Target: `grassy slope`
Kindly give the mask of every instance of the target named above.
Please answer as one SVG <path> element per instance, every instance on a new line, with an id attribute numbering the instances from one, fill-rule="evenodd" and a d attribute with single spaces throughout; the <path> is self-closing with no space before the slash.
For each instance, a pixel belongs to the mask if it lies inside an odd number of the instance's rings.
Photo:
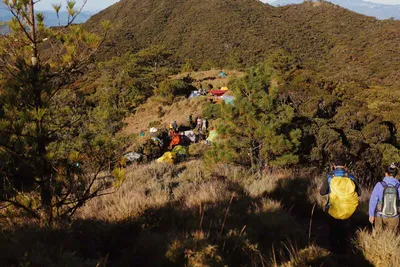
<path id="1" fill-rule="evenodd" d="M 246 170 L 224 164 L 211 169 L 198 159 L 177 165 L 159 164 L 155 163 L 129 167 L 124 185 L 115 193 L 99 197 L 88 202 L 70 224 L 59 226 L 52 230 L 32 224 L 31 227 L 19 228 L 11 225 L 12 232 L 3 227 L 0 243 L 3 252 L 0 258 L 2 263 L 30 262 L 35 266 L 93 266 L 97 263 L 107 261 L 107 266 L 191 266 L 300 266 L 343 266 L 343 262 L 352 266 L 369 266 L 363 255 L 354 248 L 344 259 L 332 255 L 326 248 L 327 229 L 322 208 L 325 199 L 316 194 L 322 178 L 310 172 L 294 173 L 286 171 L 271 174 L 253 175 Z M 310 241 L 308 239 L 309 223 L 312 209 L 315 203 Z M 396 255 L 384 259 L 388 263 L 398 260 Z M 365 231 L 361 241 L 372 237 Z M 360 210 L 361 220 L 365 220 L 365 210 Z"/>
<path id="2" fill-rule="evenodd" d="M 126 126 L 121 133 L 126 136 L 135 136 L 142 131 L 147 132 L 150 127 L 164 128 L 168 128 L 170 122 L 175 120 L 180 125 L 187 125 L 189 116 L 192 113 L 194 118 L 199 115 L 201 116 L 204 105 L 208 102 L 207 98 L 202 96 L 194 99 L 188 99 L 181 97 L 176 99 L 171 105 L 165 104 L 156 97 L 152 97 L 144 104 L 139 107 L 135 113 L 125 119 Z M 193 80 L 194 78 L 193 86 L 198 87 L 200 82 L 204 86 L 212 84 L 211 85 L 215 88 L 227 86 L 230 80 L 235 77 L 241 77 L 245 73 L 234 70 L 222 70 L 229 75 L 226 77 L 216 77 L 221 70 L 211 70 L 209 71 L 205 71 L 184 73 L 171 77 L 171 79 L 180 79 L 189 75 Z"/>

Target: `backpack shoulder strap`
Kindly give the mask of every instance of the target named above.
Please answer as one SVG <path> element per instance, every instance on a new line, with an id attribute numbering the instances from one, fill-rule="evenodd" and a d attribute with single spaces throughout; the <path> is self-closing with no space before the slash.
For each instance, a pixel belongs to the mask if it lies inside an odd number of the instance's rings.
<path id="1" fill-rule="evenodd" d="M 381 181 L 383 182 L 380 182 L 384 189 L 385 188 L 389 186 L 385 183 L 387 182 Z"/>
<path id="2" fill-rule="evenodd" d="M 330 173 L 327 175 L 328 185 L 330 185 L 331 180 L 335 177 L 333 173 Z"/>

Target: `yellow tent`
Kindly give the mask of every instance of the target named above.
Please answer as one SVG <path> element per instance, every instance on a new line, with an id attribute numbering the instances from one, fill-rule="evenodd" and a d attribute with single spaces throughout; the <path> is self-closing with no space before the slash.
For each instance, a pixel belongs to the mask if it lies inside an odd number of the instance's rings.
<path id="1" fill-rule="evenodd" d="M 221 87 L 220 90 L 228 91 L 229 90 L 228 87 Z"/>
<path id="2" fill-rule="evenodd" d="M 172 152 L 165 152 L 163 156 L 157 159 L 156 162 L 164 162 L 172 164 L 174 164 L 175 159 L 176 157 L 176 153 Z"/>

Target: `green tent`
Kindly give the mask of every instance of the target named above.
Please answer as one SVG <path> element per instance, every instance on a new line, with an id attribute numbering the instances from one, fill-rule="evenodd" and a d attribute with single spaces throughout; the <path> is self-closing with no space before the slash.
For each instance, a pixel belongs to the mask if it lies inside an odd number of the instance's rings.
<path id="1" fill-rule="evenodd" d="M 178 145 L 174 147 L 172 151 L 174 154 L 175 152 L 177 156 L 187 156 L 187 152 L 186 147 L 179 145 Z"/>
<path id="2" fill-rule="evenodd" d="M 218 75 L 218 77 L 227 77 L 228 75 L 224 72 L 220 72 Z"/>
<path id="3" fill-rule="evenodd" d="M 207 139 L 206 140 L 212 143 L 216 141 L 218 137 L 218 134 L 216 130 L 211 130 Z"/>

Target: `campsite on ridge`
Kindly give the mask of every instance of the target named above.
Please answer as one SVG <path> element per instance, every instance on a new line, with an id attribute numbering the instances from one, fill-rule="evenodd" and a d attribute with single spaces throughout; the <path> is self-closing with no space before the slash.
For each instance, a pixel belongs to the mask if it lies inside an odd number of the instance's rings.
<path id="1" fill-rule="evenodd" d="M 397 191 L 380 181 L 396 181 L 400 160 L 400 22 L 396 20 L 381 20 L 358 14 L 325 1 L 306 1 L 300 4 L 276 7 L 254 0 L 121 0 L 93 16 L 83 24 L 72 23 L 82 7 L 74 1 L 68 1 L 53 10 L 56 17 L 60 10 L 69 14 L 67 26 L 47 28 L 42 14 L 33 15 L 36 1 L 3 1 L 16 15 L 6 26 L 8 34 L 0 35 L 0 232 L 1 266 L 292 266 L 398 266 L 400 262 L 400 235 L 391 229 L 377 229 L 377 223 L 399 218 L 378 217 L 400 211 L 399 207 L 385 203 L 382 199 L 395 199 Z"/>

